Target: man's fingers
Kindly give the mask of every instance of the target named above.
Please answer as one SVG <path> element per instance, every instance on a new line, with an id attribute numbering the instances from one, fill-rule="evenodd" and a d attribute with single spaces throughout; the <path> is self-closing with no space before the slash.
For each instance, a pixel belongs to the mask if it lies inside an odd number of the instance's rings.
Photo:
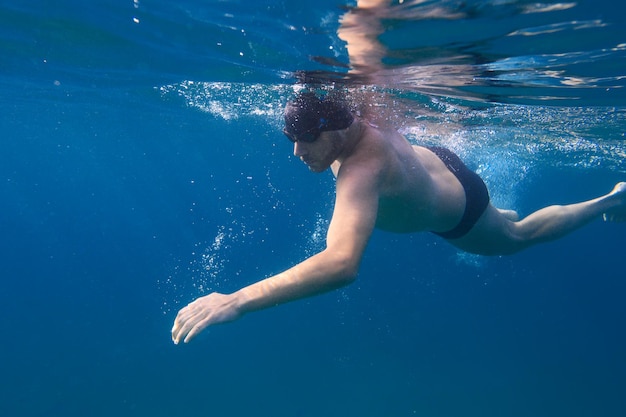
<path id="1" fill-rule="evenodd" d="M 173 343 L 177 344 L 181 342 L 187 343 L 197 336 L 201 332 L 210 325 L 232 321 L 239 317 L 239 314 L 231 296 L 217 293 L 212 293 L 208 295 L 197 299 L 186 306 L 179 311 L 176 317 L 171 331 Z"/>
<path id="2" fill-rule="evenodd" d="M 181 336 L 182 338 L 182 327 L 184 324 L 177 320 L 174 325 L 172 329 L 172 339 L 175 344 L 178 344 L 180 341 Z"/>
<path id="3" fill-rule="evenodd" d="M 182 327 L 176 331 L 172 333 L 172 338 L 175 344 L 179 344 L 181 340 L 181 339 L 185 338 L 186 339 L 188 332 L 193 328 L 191 324 L 187 322 L 183 323 Z"/>
<path id="4" fill-rule="evenodd" d="M 187 320 L 188 306 L 179 311 L 176 317 L 171 331 L 172 335 L 172 339 L 175 344 L 178 344 L 182 335 L 181 333 L 184 325 Z"/>
<path id="5" fill-rule="evenodd" d="M 184 339 L 184 343 L 188 343 L 199 333 L 208 325 L 202 323 L 198 323 L 189 331 Z"/>
<path id="6" fill-rule="evenodd" d="M 181 339 L 186 338 L 187 334 L 192 330 L 195 325 L 195 321 L 185 321 L 182 325 L 180 329 L 178 330 L 176 338 L 176 343 L 180 342 Z"/>
<path id="7" fill-rule="evenodd" d="M 188 343 L 192 339 L 208 325 L 208 313 L 198 309 L 194 309 L 193 306 L 187 306 L 180 311 L 176 317 L 172 331 L 172 339 L 175 344 L 179 344 L 182 338 L 184 343 Z"/>

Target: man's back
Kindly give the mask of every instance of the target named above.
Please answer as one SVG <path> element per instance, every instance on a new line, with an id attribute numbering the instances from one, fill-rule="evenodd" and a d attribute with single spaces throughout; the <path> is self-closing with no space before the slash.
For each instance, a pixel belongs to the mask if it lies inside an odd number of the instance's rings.
<path id="1" fill-rule="evenodd" d="M 349 167 L 354 164 L 364 165 L 370 168 L 363 175 L 376 175 L 379 186 L 379 200 L 376 226 L 381 229 L 394 232 L 404 233 L 428 230 L 441 231 L 452 229 L 460 220 L 465 206 L 465 197 L 463 188 L 455 176 L 433 152 L 424 147 L 412 146 L 399 132 L 379 129 L 363 121 L 359 121 L 363 126 L 363 132 L 359 141 L 350 154 L 344 160 L 333 165 L 335 175 L 341 175 L 341 170 Z"/>

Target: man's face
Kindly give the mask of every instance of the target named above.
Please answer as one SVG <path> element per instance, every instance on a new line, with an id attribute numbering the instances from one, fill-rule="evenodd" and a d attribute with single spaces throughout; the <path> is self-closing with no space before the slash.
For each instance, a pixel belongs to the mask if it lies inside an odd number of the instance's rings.
<path id="1" fill-rule="evenodd" d="M 336 160 L 339 155 L 339 150 L 338 141 L 333 139 L 334 132 L 322 132 L 316 140 L 312 142 L 298 141 L 294 142 L 294 155 L 300 158 L 308 167 L 313 172 L 322 172 L 328 168 Z"/>

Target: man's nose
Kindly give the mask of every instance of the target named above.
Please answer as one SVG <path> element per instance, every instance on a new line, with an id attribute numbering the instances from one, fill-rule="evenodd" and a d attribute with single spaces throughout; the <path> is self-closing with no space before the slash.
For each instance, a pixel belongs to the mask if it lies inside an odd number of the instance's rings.
<path id="1" fill-rule="evenodd" d="M 306 146 L 303 145 L 302 142 L 298 141 L 297 140 L 294 144 L 294 156 L 298 156 L 297 157 L 304 155 L 302 154 L 305 154 L 305 150 Z"/>

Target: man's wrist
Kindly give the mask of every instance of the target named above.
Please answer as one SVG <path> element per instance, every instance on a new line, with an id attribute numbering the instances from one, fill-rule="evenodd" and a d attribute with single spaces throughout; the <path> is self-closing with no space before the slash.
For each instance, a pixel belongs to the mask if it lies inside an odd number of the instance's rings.
<path id="1" fill-rule="evenodd" d="M 250 298 L 245 288 L 243 288 L 231 294 L 233 304 L 237 311 L 242 315 L 248 312 L 249 310 Z"/>

